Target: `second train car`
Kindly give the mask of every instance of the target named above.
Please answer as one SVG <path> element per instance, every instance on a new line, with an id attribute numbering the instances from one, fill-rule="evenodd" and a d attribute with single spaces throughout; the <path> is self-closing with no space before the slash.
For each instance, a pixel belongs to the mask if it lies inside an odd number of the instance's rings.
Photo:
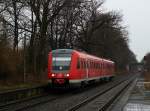
<path id="1" fill-rule="evenodd" d="M 75 50 L 71 49 L 57 49 L 50 52 L 48 58 L 48 79 L 50 84 L 57 85 L 68 85 L 79 86 L 83 84 L 86 84 L 92 81 L 98 81 L 102 79 L 106 79 L 108 80 L 114 77 L 114 62 L 103 58 L 101 58 L 91 55 Z"/>

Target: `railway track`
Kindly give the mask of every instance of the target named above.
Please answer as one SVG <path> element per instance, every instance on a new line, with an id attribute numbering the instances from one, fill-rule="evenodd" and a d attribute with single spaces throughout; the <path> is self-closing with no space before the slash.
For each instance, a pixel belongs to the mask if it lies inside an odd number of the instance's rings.
<path id="1" fill-rule="evenodd" d="M 18 102 L 21 100 L 21 101 L 33 98 L 38 97 L 44 94 L 45 94 L 45 90 L 47 86 L 47 84 L 43 84 L 43 85 L 34 86 L 30 88 L 23 88 L 11 90 L 3 91 L 0 92 L 0 107 L 3 107 L 10 104 Z"/>
<path id="2" fill-rule="evenodd" d="M 53 91 L 50 91 L 47 93 L 42 94 L 44 95 L 37 96 L 30 98 L 20 100 L 14 101 L 4 104 L 3 103 L 0 107 L 0 111 L 21 111 L 25 109 L 29 109 L 28 108 L 37 106 L 45 103 L 54 101 L 54 100 L 62 98 L 67 96 L 65 95 L 67 95 L 66 90 L 61 90 L 63 91 L 58 90 L 62 93 L 64 94 L 60 95 L 56 95 L 58 94 L 57 90 Z M 57 94 L 54 94 L 55 93 Z"/>
<path id="3" fill-rule="evenodd" d="M 134 77 L 133 77 L 129 80 L 124 80 L 123 82 L 119 82 L 116 86 L 111 87 L 99 93 L 98 93 L 91 97 L 77 104 L 66 110 L 67 111 L 106 111 L 107 109 L 115 100 L 133 81 Z"/>
<path id="4" fill-rule="evenodd" d="M 106 109 L 117 96 L 124 90 L 122 85 L 125 85 L 127 88 L 132 81 L 135 77 L 129 78 L 131 76 L 124 78 L 117 80 L 117 79 L 111 82 L 100 85 L 96 85 L 98 86 L 92 88 L 91 87 L 87 87 L 80 91 L 76 90 L 68 92 L 64 92 L 64 94 L 59 93 L 55 95 L 49 93 L 49 95 L 46 95 L 38 98 L 30 99 L 32 100 L 22 102 L 4 107 L 5 108 L 0 108 L 0 111 L 32 111 L 34 110 L 43 111 L 43 109 L 41 109 L 44 107 L 44 111 L 48 111 L 51 109 L 53 109 L 53 111 L 66 111 L 64 110 L 70 111 L 81 110 L 79 111 L 86 110 L 86 111 L 95 105 L 94 100 L 95 101 L 98 102 L 97 100 L 97 98 L 99 98 L 98 100 L 102 100 L 98 103 L 101 103 L 101 105 L 100 105 L 96 103 L 96 104 L 101 107 L 97 108 L 95 108 L 102 111 Z M 120 92 L 116 92 L 116 96 L 112 95 L 115 91 L 119 91 Z M 109 99 L 105 100 L 106 97 L 110 97 L 108 96 L 113 96 Z M 74 101 L 76 101 L 77 104 L 76 105 Z M 57 102 L 59 104 L 59 108 L 57 104 Z M 95 91 L 94 92 L 90 90 L 95 90 Z M 115 88 L 118 86 L 118 87 L 116 90 Z M 125 80 L 130 79 L 127 81 Z M 95 89 L 97 88 L 97 91 Z M 94 93 L 97 92 L 98 92 L 99 93 Z M 90 109 L 89 111 L 92 111 Z M 111 93 L 109 92 L 112 91 Z M 87 95 L 88 97 L 85 96 Z M 90 96 L 93 95 L 95 96 Z M 41 108 L 39 107 L 43 107 Z M 88 93 L 90 94 L 87 94 Z M 84 96 L 86 97 L 83 97 Z"/>

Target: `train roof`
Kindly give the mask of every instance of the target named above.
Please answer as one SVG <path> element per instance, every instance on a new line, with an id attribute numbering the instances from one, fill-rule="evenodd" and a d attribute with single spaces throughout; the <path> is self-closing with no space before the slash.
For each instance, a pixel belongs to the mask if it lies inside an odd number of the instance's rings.
<path id="1" fill-rule="evenodd" d="M 75 50 L 71 49 L 56 49 L 51 51 L 53 52 L 51 53 L 59 53 L 57 52 L 62 53 L 71 53 Z"/>
<path id="2" fill-rule="evenodd" d="M 83 52 L 72 49 L 55 49 L 57 50 L 52 50 L 52 54 L 57 53 L 73 53 L 74 52 L 80 56 L 80 57 L 85 58 L 87 57 L 93 59 L 98 60 L 102 60 L 106 62 L 115 63 L 113 61 L 102 58 L 94 56 L 94 55 L 87 54 L 86 52 Z"/>
<path id="3" fill-rule="evenodd" d="M 115 63 L 113 61 L 106 59 L 102 58 L 92 55 L 82 52 L 80 52 L 75 50 L 75 51 L 79 56 L 84 58 L 85 57 L 86 57 L 97 60 L 102 60 L 106 62 Z"/>

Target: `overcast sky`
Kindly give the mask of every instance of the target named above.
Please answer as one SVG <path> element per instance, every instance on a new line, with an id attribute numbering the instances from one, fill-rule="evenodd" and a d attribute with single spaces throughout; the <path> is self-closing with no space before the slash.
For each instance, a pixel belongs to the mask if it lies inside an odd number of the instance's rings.
<path id="1" fill-rule="evenodd" d="M 129 44 L 131 49 L 136 55 L 138 60 L 141 60 L 146 53 L 149 52 L 150 52 L 150 0 L 106 0 L 104 4 L 104 7 L 108 10 L 114 10 L 121 11 L 122 15 L 123 13 L 124 24 L 128 26 L 128 28 L 127 28 L 130 34 L 129 37 Z"/>

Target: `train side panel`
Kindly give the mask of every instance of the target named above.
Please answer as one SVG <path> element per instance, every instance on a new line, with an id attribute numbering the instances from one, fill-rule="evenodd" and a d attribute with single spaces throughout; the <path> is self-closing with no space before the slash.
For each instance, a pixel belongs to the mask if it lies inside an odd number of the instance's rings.
<path id="1" fill-rule="evenodd" d="M 85 59 L 81 57 L 80 56 L 78 53 L 74 52 L 72 58 L 71 66 L 70 75 L 71 75 L 70 78 L 69 82 L 72 84 L 74 83 L 75 84 L 81 84 L 81 82 L 86 81 L 87 71 L 86 73 L 85 63 Z"/>

